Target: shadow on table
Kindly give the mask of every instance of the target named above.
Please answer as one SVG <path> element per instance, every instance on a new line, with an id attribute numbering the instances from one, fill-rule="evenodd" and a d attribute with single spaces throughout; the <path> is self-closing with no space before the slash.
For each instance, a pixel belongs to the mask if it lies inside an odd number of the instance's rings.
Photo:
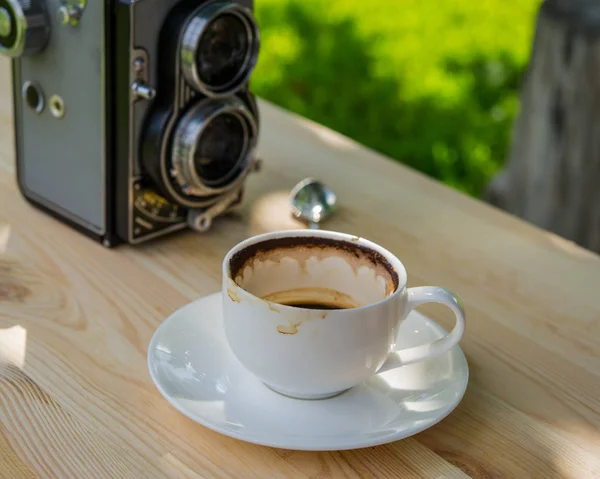
<path id="1" fill-rule="evenodd" d="M 507 477 L 537 477 L 560 478 L 571 477 L 570 470 L 572 455 L 561 464 L 561 455 L 570 456 L 561 444 L 561 438 L 555 433 L 538 424 L 529 417 L 476 386 L 470 384 L 460 406 L 447 418 L 439 424 L 415 436 L 417 440 L 472 477 L 502 478 Z"/>
<path id="2" fill-rule="evenodd" d="M 411 438 L 381 446 L 325 453 L 277 449 L 276 454 L 311 477 L 327 476 L 331 472 L 330 467 L 353 470 L 360 477 L 374 477 L 382 471 L 381 463 L 385 463 L 387 471 L 411 470 L 410 477 L 427 477 L 425 470 L 443 470 L 439 464 L 429 463 L 425 466 L 422 461 L 432 460 L 419 447 L 415 447 L 415 440 L 441 458 L 473 478 L 545 477 L 555 479 L 576 477 L 572 474 L 585 470 L 579 462 L 574 470 L 569 462 L 575 458 L 568 453 L 562 465 L 560 461 L 561 445 L 554 440 L 547 438 L 541 428 L 526 424 L 529 420 L 507 406 L 489 398 L 476 388 L 470 387 L 461 405 L 448 417 L 437 425 Z M 556 450 L 552 452 L 545 444 L 553 444 Z"/>

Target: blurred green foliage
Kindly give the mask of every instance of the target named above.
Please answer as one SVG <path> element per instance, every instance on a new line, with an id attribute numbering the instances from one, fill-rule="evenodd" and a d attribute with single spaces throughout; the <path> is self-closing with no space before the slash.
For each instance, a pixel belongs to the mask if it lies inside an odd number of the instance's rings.
<path id="1" fill-rule="evenodd" d="M 259 96 L 340 132 L 363 144 L 477 197 L 507 157 L 513 121 L 517 112 L 519 90 L 530 52 L 539 0 L 255 0 L 257 18 L 261 29 L 262 43 L 260 59 L 251 86 Z"/>

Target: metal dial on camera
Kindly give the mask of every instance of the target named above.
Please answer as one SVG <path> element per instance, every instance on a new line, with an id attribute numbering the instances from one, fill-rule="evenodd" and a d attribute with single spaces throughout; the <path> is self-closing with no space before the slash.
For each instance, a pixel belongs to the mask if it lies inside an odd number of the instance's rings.
<path id="1" fill-rule="evenodd" d="M 50 24 L 45 4 L 43 0 L 0 0 L 0 53 L 14 58 L 26 55 L 32 55 L 40 52 L 47 46 L 50 36 Z"/>

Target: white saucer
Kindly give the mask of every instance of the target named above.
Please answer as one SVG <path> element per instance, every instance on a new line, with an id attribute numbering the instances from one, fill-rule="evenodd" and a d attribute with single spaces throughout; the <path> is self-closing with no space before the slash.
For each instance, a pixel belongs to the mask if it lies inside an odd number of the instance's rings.
<path id="1" fill-rule="evenodd" d="M 364 383 L 336 397 L 323 400 L 301 400 L 288 398 L 271 390 L 243 368 L 233 355 L 226 341 L 221 324 L 221 292 L 195 301 L 181 308 L 164 321 L 152 337 L 148 353 L 148 365 L 153 381 L 166 399 L 183 414 L 208 428 L 241 440 L 278 448 L 302 450 L 340 450 L 379 445 L 411 436 L 439 422 L 455 408 L 463 397 L 468 381 L 468 365 L 459 346 L 440 357 L 376 375 Z M 414 346 L 440 337 L 444 334 L 441 326 L 414 311 L 400 326 L 398 348 Z"/>

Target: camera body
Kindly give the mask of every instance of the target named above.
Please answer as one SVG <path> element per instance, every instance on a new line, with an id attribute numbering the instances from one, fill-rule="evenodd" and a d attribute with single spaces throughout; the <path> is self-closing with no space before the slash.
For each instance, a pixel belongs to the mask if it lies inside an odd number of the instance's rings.
<path id="1" fill-rule="evenodd" d="M 246 177 L 259 166 L 255 154 L 259 130 L 259 113 L 248 83 L 259 52 L 259 33 L 252 14 L 252 0 L 0 0 L 0 52 L 12 56 L 16 147 L 16 170 L 20 191 L 31 203 L 108 247 L 121 243 L 135 244 L 188 227 L 200 232 L 209 229 L 213 220 L 241 201 Z"/>

